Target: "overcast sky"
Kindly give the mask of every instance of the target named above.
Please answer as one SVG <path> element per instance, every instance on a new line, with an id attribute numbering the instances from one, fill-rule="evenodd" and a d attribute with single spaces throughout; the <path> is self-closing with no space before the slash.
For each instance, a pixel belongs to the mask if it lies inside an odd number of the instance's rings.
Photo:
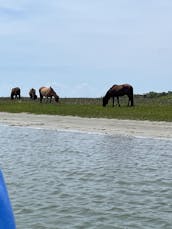
<path id="1" fill-rule="evenodd" d="M 8 96 L 12 87 L 20 86 L 23 95 L 28 95 L 29 88 L 33 87 L 37 89 L 42 86 L 52 86 L 61 97 L 98 97 L 103 96 L 108 89 L 114 84 L 129 83 L 133 85 L 135 93 L 143 93 L 151 91 L 172 91 L 172 0 L 57 0 L 0 0 L 0 96 Z"/>

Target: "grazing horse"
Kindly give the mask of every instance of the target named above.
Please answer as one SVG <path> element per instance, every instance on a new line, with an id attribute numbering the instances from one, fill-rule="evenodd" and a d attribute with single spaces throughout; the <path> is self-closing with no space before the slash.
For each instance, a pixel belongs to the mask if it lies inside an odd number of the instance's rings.
<path id="1" fill-rule="evenodd" d="M 13 98 L 18 99 L 22 98 L 21 97 L 20 95 L 21 91 L 19 87 L 14 87 L 16 88 L 12 88 L 11 91 L 11 99 L 15 99 Z"/>
<path id="2" fill-rule="evenodd" d="M 31 99 L 36 100 L 37 99 L 36 90 L 33 88 L 31 88 L 29 92 L 29 95 Z"/>
<path id="3" fill-rule="evenodd" d="M 46 102 L 48 102 L 48 98 L 50 98 L 49 102 L 51 103 L 52 99 L 52 97 L 54 97 L 56 102 L 60 101 L 59 100 L 59 97 L 53 89 L 52 87 L 47 88 L 49 87 L 42 87 L 39 89 L 40 99 L 40 103 L 42 103 L 43 96 L 44 97 L 46 97 Z"/>
<path id="4" fill-rule="evenodd" d="M 106 106 L 107 105 L 110 98 L 112 97 L 113 99 L 113 107 L 114 105 L 114 99 L 116 96 L 117 100 L 118 106 L 120 106 L 119 100 L 119 96 L 122 96 L 127 95 L 129 99 L 128 102 L 128 107 L 131 103 L 131 106 L 134 106 L 133 91 L 133 87 L 131 85 L 127 84 L 124 84 L 120 85 L 114 85 L 108 90 L 106 94 L 103 98 L 103 106 Z"/>

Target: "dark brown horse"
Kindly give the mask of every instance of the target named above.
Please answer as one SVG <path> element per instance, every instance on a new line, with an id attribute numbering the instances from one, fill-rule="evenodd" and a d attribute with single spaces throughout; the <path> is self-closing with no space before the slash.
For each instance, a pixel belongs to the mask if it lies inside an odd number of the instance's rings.
<path id="1" fill-rule="evenodd" d="M 36 90 L 33 88 L 31 88 L 29 92 L 29 95 L 31 99 L 36 100 L 37 99 Z"/>
<path id="2" fill-rule="evenodd" d="M 13 98 L 18 99 L 22 98 L 21 97 L 20 95 L 21 91 L 19 87 L 14 87 L 16 88 L 12 88 L 11 91 L 11 99 L 15 99 Z"/>
<path id="3" fill-rule="evenodd" d="M 40 98 L 40 102 L 42 102 L 43 97 L 46 97 L 46 102 L 48 102 L 48 98 L 50 98 L 49 102 L 51 103 L 52 99 L 52 97 L 54 97 L 56 102 L 60 101 L 59 100 L 59 97 L 53 89 L 52 87 L 47 88 L 49 87 L 41 87 L 39 90 Z"/>
<path id="4" fill-rule="evenodd" d="M 116 96 L 117 100 L 118 106 L 120 106 L 119 99 L 120 95 L 121 96 L 127 95 L 129 99 L 128 102 L 128 107 L 129 105 L 134 106 L 133 91 L 133 87 L 131 85 L 127 84 L 122 84 L 124 85 L 114 85 L 108 90 L 106 94 L 103 98 L 103 106 L 106 106 L 107 105 L 110 98 L 112 97 L 113 101 L 113 107 L 114 105 L 114 99 Z"/>

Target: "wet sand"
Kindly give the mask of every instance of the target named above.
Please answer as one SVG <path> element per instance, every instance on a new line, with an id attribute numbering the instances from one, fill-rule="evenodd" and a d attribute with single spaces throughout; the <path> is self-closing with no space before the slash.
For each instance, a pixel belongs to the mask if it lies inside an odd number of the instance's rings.
<path id="1" fill-rule="evenodd" d="M 15 126 L 25 126 L 29 127 L 49 129 L 58 130 L 79 131 L 83 132 L 98 133 L 114 135 L 120 135 L 140 137 L 144 137 L 163 138 L 172 139 L 172 122 L 155 122 L 149 121 L 127 120 L 110 119 L 100 118 L 83 118 L 71 116 L 46 115 L 39 115 L 24 113 L 16 113 L 14 114 L 10 113 L 0 112 L 0 124 Z"/>

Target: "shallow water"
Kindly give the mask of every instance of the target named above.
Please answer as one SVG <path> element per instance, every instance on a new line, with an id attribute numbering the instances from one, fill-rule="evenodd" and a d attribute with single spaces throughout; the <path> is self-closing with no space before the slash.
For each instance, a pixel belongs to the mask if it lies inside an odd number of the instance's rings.
<path id="1" fill-rule="evenodd" d="M 4 173 L 14 211 L 15 216 L 18 229 L 42 229 L 46 228 L 51 229 L 72 229 L 76 228 L 103 229 L 154 228 L 171 229 L 172 221 L 172 149 L 172 141 L 155 139 L 100 135 L 92 134 L 68 132 L 56 131 L 18 127 L 0 126 L 0 145 L 1 149 L 0 154 L 0 166 Z"/>

